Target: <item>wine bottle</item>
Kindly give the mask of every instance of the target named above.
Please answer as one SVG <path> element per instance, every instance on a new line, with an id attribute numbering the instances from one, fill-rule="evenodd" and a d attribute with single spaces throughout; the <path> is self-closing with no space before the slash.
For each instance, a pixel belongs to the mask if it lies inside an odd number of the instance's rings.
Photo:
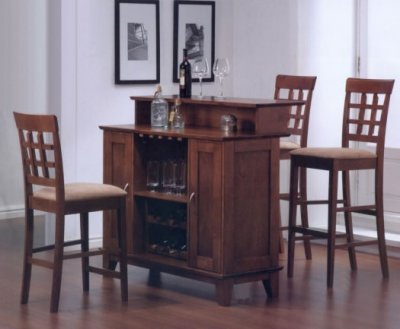
<path id="1" fill-rule="evenodd" d="M 175 108 L 174 115 L 172 119 L 172 128 L 179 129 L 185 128 L 184 127 L 184 121 L 180 108 L 181 104 L 181 100 L 178 98 L 176 98 L 175 101 Z"/>
<path id="2" fill-rule="evenodd" d="M 187 49 L 183 49 L 183 60 L 181 64 L 180 63 L 179 75 L 180 97 L 183 98 L 190 98 L 191 96 L 191 86 L 192 82 L 191 73 L 191 66 L 189 60 L 188 62 Z"/>

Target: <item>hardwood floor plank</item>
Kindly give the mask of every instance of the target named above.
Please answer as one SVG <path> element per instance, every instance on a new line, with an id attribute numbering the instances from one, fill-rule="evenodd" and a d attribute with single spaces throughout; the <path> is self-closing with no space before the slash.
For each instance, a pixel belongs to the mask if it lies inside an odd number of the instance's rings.
<path id="1" fill-rule="evenodd" d="M 238 285 L 234 287 L 234 296 L 230 307 L 219 306 L 215 301 L 214 285 L 169 275 L 163 274 L 161 287 L 147 285 L 148 271 L 129 265 L 129 302 L 125 305 L 120 302 L 119 281 L 91 274 L 89 294 L 83 293 L 81 283 L 80 260 L 67 260 L 64 267 L 59 314 L 49 314 L 51 271 L 44 268 L 33 267 L 30 298 L 28 305 L 19 305 L 22 265 L 22 245 L 19 240 L 1 236 L 9 233 L 9 223 L 0 221 L 0 328 L 11 329 L 17 328 L 38 329 L 49 328 L 72 329 L 149 328 L 232 329 L 247 328 L 290 329 L 330 328 L 373 329 L 398 329 L 400 321 L 399 303 L 400 299 L 400 259 L 391 255 L 389 260 L 390 272 L 390 280 L 382 279 L 377 255 L 358 253 L 358 271 L 351 273 L 346 251 L 336 250 L 335 284 L 332 290 L 326 289 L 326 248 L 320 245 L 313 245 L 313 260 L 306 261 L 300 245 L 296 256 L 293 279 L 287 280 L 285 271 L 281 271 L 280 294 L 278 300 L 266 300 L 265 292 L 261 282 Z M 282 264 L 286 267 L 286 255 L 281 255 Z M 100 265 L 101 260 L 98 256 L 92 265 Z M 392 255 L 400 255 L 400 250 L 393 250 Z"/>

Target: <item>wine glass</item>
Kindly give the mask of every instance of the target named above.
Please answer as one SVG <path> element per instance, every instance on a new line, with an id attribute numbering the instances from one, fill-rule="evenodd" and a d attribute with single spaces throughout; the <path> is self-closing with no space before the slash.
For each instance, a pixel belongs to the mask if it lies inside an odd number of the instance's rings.
<path id="1" fill-rule="evenodd" d="M 214 64 L 213 68 L 213 72 L 215 76 L 219 78 L 220 88 L 220 97 L 223 97 L 223 80 L 230 72 L 230 67 L 229 62 L 227 58 L 217 58 Z"/>
<path id="2" fill-rule="evenodd" d="M 161 166 L 162 164 L 162 191 L 166 193 L 172 193 L 174 189 L 175 178 L 174 177 L 174 164 L 173 160 L 169 159 L 162 161 Z"/>
<path id="3" fill-rule="evenodd" d="M 202 97 L 203 96 L 202 89 L 202 79 L 207 75 L 209 70 L 209 66 L 207 58 L 203 57 L 199 59 L 197 59 L 194 63 L 193 68 L 193 72 L 196 78 L 197 77 L 199 79 L 200 85 L 200 95 L 198 96 Z"/>

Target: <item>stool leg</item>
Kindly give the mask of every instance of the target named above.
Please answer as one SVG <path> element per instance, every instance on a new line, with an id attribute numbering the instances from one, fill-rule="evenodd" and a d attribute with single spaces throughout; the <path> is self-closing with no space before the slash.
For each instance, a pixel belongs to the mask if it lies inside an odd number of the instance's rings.
<path id="1" fill-rule="evenodd" d="M 81 248 L 82 252 L 87 252 L 89 249 L 89 232 L 88 217 L 88 213 L 81 213 L 80 216 L 81 239 L 82 240 L 81 244 Z M 82 263 L 82 277 L 83 291 L 87 292 L 88 290 L 89 292 L 89 258 L 87 255 L 86 257 L 82 257 L 81 261 Z"/>
<path id="2" fill-rule="evenodd" d="M 296 218 L 298 187 L 298 172 L 299 170 L 292 158 L 291 164 L 290 177 L 289 207 L 288 235 L 288 254 L 287 275 L 289 278 L 293 276 L 294 258 L 295 246 L 295 234 Z"/>
<path id="3" fill-rule="evenodd" d="M 350 180 L 349 171 L 342 171 L 342 181 L 343 193 L 344 207 L 351 207 L 350 188 Z M 352 243 L 354 240 L 353 228 L 352 221 L 352 217 L 351 212 L 344 212 L 345 225 L 347 238 L 347 243 Z M 350 265 L 352 270 L 357 270 L 357 266 L 356 255 L 354 246 L 348 246 L 348 250 Z"/>
<path id="4" fill-rule="evenodd" d="M 117 211 L 117 216 L 118 238 L 118 243 L 120 251 L 119 259 L 120 263 L 120 276 L 121 294 L 121 298 L 124 302 L 128 300 L 128 296 L 127 273 L 127 257 L 126 234 L 126 227 L 125 204 L 125 198 L 124 198 L 119 209 Z"/>
<path id="5" fill-rule="evenodd" d="M 53 267 L 52 288 L 51 293 L 50 312 L 54 313 L 58 312 L 60 294 L 62 274 L 63 263 L 64 243 L 64 214 L 56 214 L 55 242 L 54 257 Z"/>
<path id="6" fill-rule="evenodd" d="M 282 217 L 281 212 L 280 205 L 279 203 L 278 212 L 280 229 L 279 232 L 279 253 L 284 253 L 284 239 L 283 234 L 282 221 Z"/>
<path id="7" fill-rule="evenodd" d="M 21 304 L 26 304 L 29 298 L 30 284 L 32 268 L 32 264 L 28 260 L 32 255 L 33 242 L 34 222 L 33 224 L 34 216 L 33 209 L 29 209 L 26 205 L 25 212 L 25 238 L 24 253 L 23 270 L 23 274 L 21 294 Z"/>
<path id="8" fill-rule="evenodd" d="M 379 252 L 381 267 L 382 274 L 384 278 L 389 278 L 389 273 L 387 257 L 386 244 L 385 240 L 384 219 L 383 194 L 383 182 L 382 171 L 377 168 L 375 172 L 375 191 L 376 213 L 377 233 Z"/>
<path id="9" fill-rule="evenodd" d="M 306 201 L 307 199 L 307 175 L 306 177 L 307 172 L 305 167 L 301 167 L 303 168 L 300 168 L 300 200 L 302 200 Z M 308 211 L 307 204 L 301 203 L 300 206 L 301 222 L 303 227 L 308 228 L 309 228 L 308 215 Z M 311 245 L 310 240 L 309 238 L 305 236 L 303 241 L 306 258 L 308 260 L 312 259 Z"/>
<path id="10" fill-rule="evenodd" d="M 328 229 L 327 252 L 327 287 L 332 288 L 333 284 L 334 268 L 335 248 L 336 226 L 336 220 L 337 198 L 337 193 L 338 173 L 336 169 L 331 169 L 329 172 L 329 183 L 328 214 Z"/>

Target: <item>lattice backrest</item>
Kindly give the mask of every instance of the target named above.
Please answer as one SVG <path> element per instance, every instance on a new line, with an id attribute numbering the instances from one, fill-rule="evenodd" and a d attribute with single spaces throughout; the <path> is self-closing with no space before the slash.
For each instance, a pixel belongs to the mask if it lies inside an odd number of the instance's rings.
<path id="1" fill-rule="evenodd" d="M 312 76 L 301 76 L 279 75 L 276 78 L 274 99 L 278 99 L 301 100 L 305 101 L 305 105 L 293 106 L 291 109 L 290 118 L 288 128 L 291 135 L 296 135 L 300 137 L 300 144 L 303 148 L 307 146 L 307 141 L 309 118 L 310 111 L 313 92 L 317 78 Z"/>
<path id="2" fill-rule="evenodd" d="M 395 80 L 370 79 L 348 78 L 346 85 L 346 92 L 344 108 L 343 129 L 343 138 L 342 143 L 343 147 L 349 147 L 350 141 L 360 142 L 375 143 L 377 148 L 377 152 L 384 147 L 387 117 L 388 113 L 390 98 Z"/>
<path id="3" fill-rule="evenodd" d="M 59 138 L 57 118 L 53 115 L 36 115 L 17 113 L 13 112 L 18 131 L 23 165 L 25 186 L 27 193 L 32 193 L 32 186 L 35 185 L 51 187 L 63 187 L 64 183 L 61 151 Z"/>

